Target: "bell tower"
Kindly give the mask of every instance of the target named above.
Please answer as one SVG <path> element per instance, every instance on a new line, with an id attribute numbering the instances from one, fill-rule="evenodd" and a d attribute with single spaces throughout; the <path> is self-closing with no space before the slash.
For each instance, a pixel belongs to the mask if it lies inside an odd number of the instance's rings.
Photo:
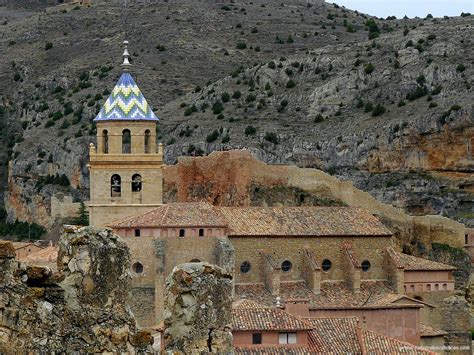
<path id="1" fill-rule="evenodd" d="M 125 48 L 123 55 L 123 72 L 112 92 L 94 121 L 97 128 L 97 148 L 91 142 L 89 167 L 90 171 L 90 202 L 89 206 L 90 224 L 96 226 L 104 226 L 109 222 L 127 216 L 143 213 L 162 204 L 162 191 L 163 179 L 162 175 L 163 161 L 162 143 L 156 145 L 156 127 L 158 119 L 151 109 L 129 72 L 131 65 L 129 61 L 128 42 L 124 41 Z"/>

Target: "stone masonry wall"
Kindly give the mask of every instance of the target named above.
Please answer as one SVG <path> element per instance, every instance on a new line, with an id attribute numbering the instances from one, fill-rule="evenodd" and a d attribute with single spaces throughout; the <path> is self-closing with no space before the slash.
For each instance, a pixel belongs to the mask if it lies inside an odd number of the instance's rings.
<path id="1" fill-rule="evenodd" d="M 232 302 L 232 276 L 220 267 L 206 263 L 189 263 L 176 266 L 171 275 L 167 278 L 166 287 L 164 330 L 164 351 L 171 351 L 175 354 L 205 354 L 209 353 L 228 354 L 232 352 L 231 314 Z"/>
<path id="2" fill-rule="evenodd" d="M 59 242 L 58 273 L 53 273 L 48 267 L 26 266 L 16 261 L 12 245 L 6 241 L 0 244 L 0 352 L 9 354 L 22 353 L 78 353 L 127 352 L 132 354 L 150 350 L 152 339 L 149 333 L 137 331 L 135 320 L 127 305 L 127 300 L 130 287 L 130 254 L 126 244 L 109 230 L 86 227 L 81 228 L 67 227 Z"/>

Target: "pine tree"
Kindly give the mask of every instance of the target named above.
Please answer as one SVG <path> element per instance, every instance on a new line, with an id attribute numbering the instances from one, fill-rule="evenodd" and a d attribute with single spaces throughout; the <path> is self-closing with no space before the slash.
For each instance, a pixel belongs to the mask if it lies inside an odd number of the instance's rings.
<path id="1" fill-rule="evenodd" d="M 78 211 L 78 216 L 75 220 L 75 224 L 81 225 L 84 226 L 88 226 L 89 224 L 89 213 L 86 206 L 82 200 L 80 203 L 80 205 Z"/>

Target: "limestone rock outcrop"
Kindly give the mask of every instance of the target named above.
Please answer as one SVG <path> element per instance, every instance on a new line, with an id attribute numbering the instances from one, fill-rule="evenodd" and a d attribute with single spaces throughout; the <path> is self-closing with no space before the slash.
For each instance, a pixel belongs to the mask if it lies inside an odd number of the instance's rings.
<path id="1" fill-rule="evenodd" d="M 153 339 L 148 332 L 138 331 L 135 320 L 126 303 L 130 285 L 130 253 L 125 243 L 108 229 L 66 227 L 59 244 L 58 272 L 54 273 L 47 267 L 27 266 L 15 260 L 15 255 L 11 243 L 7 242 L 0 243 L 0 319 L 0 352 L 9 354 L 31 352 L 35 353 L 108 352 L 122 352 L 135 353 L 149 350 Z"/>
<path id="2" fill-rule="evenodd" d="M 228 354 L 232 352 L 231 314 L 232 300 L 232 276 L 220 267 L 207 263 L 189 263 L 176 266 L 167 280 L 166 287 L 164 322 L 164 351 L 173 351 L 173 353 L 196 354 L 204 354 L 211 353 Z"/>

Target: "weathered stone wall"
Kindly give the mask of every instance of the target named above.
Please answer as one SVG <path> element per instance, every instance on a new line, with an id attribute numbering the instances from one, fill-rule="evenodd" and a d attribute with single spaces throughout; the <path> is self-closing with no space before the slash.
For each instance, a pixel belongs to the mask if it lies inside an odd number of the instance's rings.
<path id="1" fill-rule="evenodd" d="M 232 276 L 220 267 L 206 263 L 190 263 L 179 265 L 174 268 L 172 274 L 167 278 L 166 287 L 164 330 L 164 351 L 173 351 L 178 354 L 193 354 L 212 353 L 227 354 L 232 352 L 231 314 L 232 302 Z"/>
<path id="2" fill-rule="evenodd" d="M 130 287 L 130 254 L 126 244 L 109 230 L 86 227 L 80 228 L 67 227 L 59 242 L 58 273 L 53 274 L 48 267 L 26 266 L 14 260 L 15 255 L 11 243 L 0 243 L 0 344 L 0 352 L 11 354 L 17 353 L 84 352 L 127 352 L 132 353 L 149 350 L 152 340 L 149 333 L 137 332 L 135 320 L 127 304 L 127 300 Z"/>

